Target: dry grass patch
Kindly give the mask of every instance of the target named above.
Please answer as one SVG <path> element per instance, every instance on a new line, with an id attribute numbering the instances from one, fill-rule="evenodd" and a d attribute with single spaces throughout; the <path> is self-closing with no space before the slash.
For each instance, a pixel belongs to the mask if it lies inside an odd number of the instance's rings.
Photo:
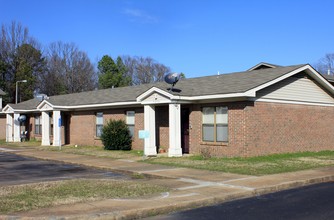
<path id="1" fill-rule="evenodd" d="M 245 158 L 208 158 L 201 156 L 196 156 L 177 158 L 163 158 L 163 157 L 146 160 L 149 163 L 168 165 L 179 167 L 184 167 L 209 170 L 250 175 L 264 175 L 296 171 L 321 167 L 328 166 L 334 166 L 334 151 L 322 151 L 320 152 L 307 152 L 299 153 L 279 154 L 264 156 Z"/>
<path id="2" fill-rule="evenodd" d="M 3 140 L 0 140 L 0 144 L 3 146 L 7 146 L 21 148 L 33 148 L 37 150 L 48 151 L 59 151 L 65 153 L 69 153 L 73 154 L 93 156 L 114 159 L 124 159 L 137 160 L 141 160 L 143 155 L 143 151 L 139 150 L 121 151 L 123 150 L 106 150 L 105 151 L 103 147 L 95 146 L 77 146 L 68 145 L 59 147 L 51 146 L 41 146 L 41 142 L 37 141 L 18 142 L 12 143 L 7 143 Z"/>
<path id="3" fill-rule="evenodd" d="M 39 183 L 23 185 L 9 186 L 0 187 L 0 214 L 6 214 L 21 211 L 26 211 L 34 209 L 43 208 L 57 205 L 70 204 L 88 201 L 94 201 L 106 199 L 123 198 L 133 198 L 135 197 L 150 196 L 170 190 L 166 187 L 165 187 L 144 183 L 130 181 L 102 180 L 76 179 L 78 180 L 71 180 Z"/>
<path id="4" fill-rule="evenodd" d="M 45 147 L 39 147 L 40 151 L 41 150 L 60 151 L 65 153 L 69 153 L 83 155 L 88 155 L 92 156 L 103 157 L 113 159 L 127 159 L 140 160 L 143 155 L 143 151 L 133 150 L 128 151 L 116 150 L 106 150 L 105 151 L 103 147 L 93 146 L 76 146 L 78 147 L 72 146 L 62 146 L 61 149 L 58 147 L 49 146 Z"/>

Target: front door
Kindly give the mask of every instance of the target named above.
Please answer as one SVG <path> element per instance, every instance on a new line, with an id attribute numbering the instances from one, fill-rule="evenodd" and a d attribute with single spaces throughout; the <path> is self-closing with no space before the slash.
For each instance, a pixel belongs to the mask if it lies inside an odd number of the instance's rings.
<path id="1" fill-rule="evenodd" d="M 70 144 L 70 127 L 71 117 L 70 113 L 65 112 L 63 116 L 64 116 L 63 124 L 64 128 L 64 144 L 66 145 Z"/>
<path id="2" fill-rule="evenodd" d="M 181 111 L 181 141 L 182 153 L 189 153 L 189 108 L 182 108 Z"/>

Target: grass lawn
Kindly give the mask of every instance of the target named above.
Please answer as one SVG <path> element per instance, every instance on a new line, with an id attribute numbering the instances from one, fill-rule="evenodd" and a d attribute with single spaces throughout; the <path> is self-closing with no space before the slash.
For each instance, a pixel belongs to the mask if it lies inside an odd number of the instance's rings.
<path id="1" fill-rule="evenodd" d="M 205 158 L 201 156 L 192 156 L 177 158 L 160 157 L 143 160 L 143 151 L 131 150 L 133 151 L 112 151 L 104 150 L 103 147 L 87 146 L 62 146 L 62 148 L 50 146 L 40 146 L 40 142 L 37 142 L 7 143 L 0 141 L 0 144 L 4 145 L 20 147 L 32 147 L 40 150 L 61 151 L 67 153 L 71 153 L 101 157 L 106 157 L 112 159 L 128 159 L 150 163 L 168 165 L 178 167 L 184 167 L 207 170 L 225 172 L 252 175 L 265 175 L 279 173 L 290 172 L 328 166 L 334 166 L 334 151 L 308 152 L 297 153 L 279 154 L 247 158 Z"/>
<path id="2" fill-rule="evenodd" d="M 307 152 L 299 153 L 279 154 L 247 158 L 210 158 L 206 159 L 201 156 L 193 156 L 178 158 L 174 158 L 160 157 L 147 160 L 147 162 L 154 164 L 160 164 L 181 167 L 186 167 L 191 168 L 225 172 L 242 174 L 253 175 L 264 175 L 296 171 L 329 166 L 334 166 L 334 151 L 322 151 L 320 152 Z"/>
<path id="3" fill-rule="evenodd" d="M 145 183 L 130 181 L 100 180 L 76 179 L 78 180 L 70 180 L 38 183 L 32 184 L 8 186 L 0 187 L 0 214 L 6 214 L 21 211 L 26 211 L 34 209 L 49 207 L 57 205 L 70 204 L 87 201 L 94 201 L 106 199 L 121 198 L 131 198 L 145 196 L 150 196 L 170 190 L 165 187 Z"/>

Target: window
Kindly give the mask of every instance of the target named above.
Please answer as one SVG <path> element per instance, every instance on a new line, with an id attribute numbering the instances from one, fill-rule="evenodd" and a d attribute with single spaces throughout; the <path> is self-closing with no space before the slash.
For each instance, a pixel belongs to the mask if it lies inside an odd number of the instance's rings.
<path id="1" fill-rule="evenodd" d="M 101 137 L 103 125 L 103 112 L 100 112 L 96 113 L 96 137 Z"/>
<path id="2" fill-rule="evenodd" d="M 39 116 L 35 116 L 35 134 L 41 135 L 42 133 L 42 124 L 41 117 Z"/>
<path id="3" fill-rule="evenodd" d="M 228 111 L 227 107 L 204 107 L 202 110 L 202 139 L 203 141 L 214 142 L 227 142 L 228 140 Z"/>
<path id="4" fill-rule="evenodd" d="M 130 133 L 131 137 L 134 137 L 134 133 L 135 117 L 135 111 L 127 111 L 126 114 L 126 123 L 128 126 Z"/>

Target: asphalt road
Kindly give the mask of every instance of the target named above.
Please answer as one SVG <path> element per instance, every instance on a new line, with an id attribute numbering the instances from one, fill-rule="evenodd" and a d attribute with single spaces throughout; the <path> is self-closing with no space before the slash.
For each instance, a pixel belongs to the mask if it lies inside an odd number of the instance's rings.
<path id="1" fill-rule="evenodd" d="M 169 215 L 152 217 L 146 219 L 155 220 L 214 220 L 218 219 L 237 220 L 320 220 L 334 220 L 334 182 L 329 182 L 291 190 L 288 190 L 276 193 L 264 195 L 252 198 L 234 201 L 214 206 L 200 208 L 187 211 L 179 212 Z"/>
<path id="2" fill-rule="evenodd" d="M 104 178 L 121 179 L 125 179 L 129 178 L 128 176 L 104 170 L 95 169 L 82 166 L 68 164 L 50 161 L 39 160 L 37 159 L 26 157 L 21 156 L 6 152 L 0 152 L 0 186 L 3 185 L 24 184 L 29 183 L 45 181 L 49 181 L 65 179 L 84 178 L 92 178 L 99 179 Z"/>

